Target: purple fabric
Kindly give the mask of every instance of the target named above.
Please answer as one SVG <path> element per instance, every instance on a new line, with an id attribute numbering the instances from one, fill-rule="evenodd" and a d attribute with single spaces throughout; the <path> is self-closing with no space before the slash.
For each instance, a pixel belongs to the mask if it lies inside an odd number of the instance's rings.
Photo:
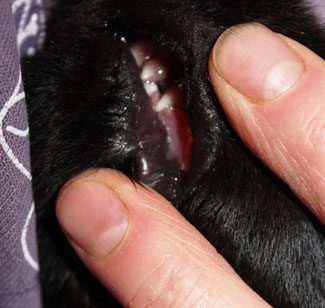
<path id="1" fill-rule="evenodd" d="M 31 53 L 35 52 L 35 47 L 41 43 L 42 37 L 43 14 L 40 10 L 41 0 L 17 0 L 13 2 L 8 0 L 0 0 L 0 132 L 0 170 L 1 174 L 0 181 L 0 307 L 11 308 L 23 307 L 28 308 L 40 308 L 40 292 L 38 282 L 38 271 L 34 208 L 32 197 L 29 153 L 28 130 L 24 93 L 21 81 L 19 54 Z"/>
<path id="2" fill-rule="evenodd" d="M 325 0 L 309 0 L 311 7 L 321 24 L 325 26 Z"/>
<path id="3" fill-rule="evenodd" d="M 23 88 L 21 82 L 19 55 L 34 53 L 36 48 L 42 43 L 43 37 L 44 14 L 41 9 L 43 0 L 0 0 L 0 308 L 40 308 L 40 294 L 38 282 L 38 271 L 34 209 L 31 190 L 31 182 L 29 152 L 28 129 Z M 308 0 L 322 24 L 325 23 L 325 0 Z"/>

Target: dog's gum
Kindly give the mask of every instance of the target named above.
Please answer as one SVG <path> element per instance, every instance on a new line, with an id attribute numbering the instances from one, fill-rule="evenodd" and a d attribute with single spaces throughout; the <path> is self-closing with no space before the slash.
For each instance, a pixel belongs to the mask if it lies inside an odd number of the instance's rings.
<path id="1" fill-rule="evenodd" d="M 167 138 L 168 146 L 167 159 L 178 162 L 182 171 L 188 173 L 190 168 L 192 152 L 192 133 L 190 129 L 190 121 L 186 111 L 178 107 L 173 107 L 171 108 L 165 108 L 159 113 L 159 117 L 162 122 L 166 128 L 167 132 Z"/>

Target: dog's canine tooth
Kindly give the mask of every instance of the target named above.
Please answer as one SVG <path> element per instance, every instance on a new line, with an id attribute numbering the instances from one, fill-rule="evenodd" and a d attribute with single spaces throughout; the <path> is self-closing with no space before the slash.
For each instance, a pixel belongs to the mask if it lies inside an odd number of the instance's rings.
<path id="1" fill-rule="evenodd" d="M 144 88 L 147 94 L 151 100 L 154 104 L 160 101 L 161 99 L 161 92 L 160 92 L 158 87 L 156 83 L 152 82 L 144 82 Z"/>
<path id="2" fill-rule="evenodd" d="M 142 69 L 141 78 L 144 82 L 157 82 L 165 80 L 168 77 L 169 73 L 165 66 L 163 62 L 157 59 L 152 59 L 150 60 L 145 62 Z"/>
<path id="3" fill-rule="evenodd" d="M 186 92 L 182 89 L 180 85 L 176 85 L 174 84 L 169 87 L 168 87 L 163 95 L 157 104 L 155 108 L 157 112 L 158 112 L 165 108 L 178 107 L 184 110 L 185 110 L 186 98 Z"/>
<path id="4" fill-rule="evenodd" d="M 143 66 L 144 62 L 149 60 L 151 58 L 150 55 L 152 52 L 152 43 L 148 40 L 140 40 L 130 45 L 130 50 L 132 54 L 135 59 L 138 66 L 141 67 Z"/>

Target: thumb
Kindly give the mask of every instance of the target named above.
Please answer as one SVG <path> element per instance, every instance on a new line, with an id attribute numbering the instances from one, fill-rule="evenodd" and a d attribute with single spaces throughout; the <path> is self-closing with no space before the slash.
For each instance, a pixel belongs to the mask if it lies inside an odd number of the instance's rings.
<path id="1" fill-rule="evenodd" d="M 325 223 L 325 61 L 299 43 L 275 33 L 259 24 L 246 24 L 229 29 L 218 40 L 211 55 L 209 66 L 211 82 L 226 113 L 232 125 L 243 140 L 254 153 L 272 170 L 288 184 L 291 188 L 322 222 Z"/>
<path id="2" fill-rule="evenodd" d="M 104 169 L 89 171 L 68 182 L 61 191 L 58 197 L 56 209 L 58 220 L 76 252 L 87 266 L 124 306 L 181 307 L 262 307 L 268 305 L 247 286 L 199 232 L 184 219 L 170 203 L 152 190 L 131 182 L 129 178 L 115 171 Z"/>

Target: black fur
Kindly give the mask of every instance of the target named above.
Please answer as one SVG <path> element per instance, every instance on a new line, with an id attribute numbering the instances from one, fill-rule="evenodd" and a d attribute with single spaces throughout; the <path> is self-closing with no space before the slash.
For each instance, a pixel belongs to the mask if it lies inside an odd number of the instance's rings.
<path id="1" fill-rule="evenodd" d="M 130 124 L 134 102 L 130 94 L 143 95 L 134 62 L 126 46 L 118 40 L 118 36 L 133 37 L 150 36 L 177 54 L 184 64 L 188 95 L 188 109 L 192 122 L 194 137 L 194 160 L 191 175 L 174 204 L 209 240 L 252 288 L 271 304 L 277 307 L 320 307 L 325 305 L 324 276 L 325 245 L 322 227 L 291 193 L 289 189 L 259 163 L 246 149 L 231 130 L 217 102 L 208 80 L 207 63 L 210 50 L 218 36 L 226 29 L 239 23 L 258 22 L 299 41 L 314 50 L 321 56 L 325 56 L 325 35 L 299 0 L 204 0 L 200 1 L 164 0 L 131 1 L 127 0 L 58 0 L 48 24 L 47 38 L 43 48 L 34 58 L 24 60 L 23 69 L 30 124 L 33 181 L 37 215 L 41 277 L 44 307 L 109 307 L 114 304 L 108 294 L 83 267 L 59 230 L 54 213 L 54 202 L 56 194 L 63 183 L 73 176 L 90 167 L 113 167 L 134 176 L 131 166 L 133 156 Z"/>

